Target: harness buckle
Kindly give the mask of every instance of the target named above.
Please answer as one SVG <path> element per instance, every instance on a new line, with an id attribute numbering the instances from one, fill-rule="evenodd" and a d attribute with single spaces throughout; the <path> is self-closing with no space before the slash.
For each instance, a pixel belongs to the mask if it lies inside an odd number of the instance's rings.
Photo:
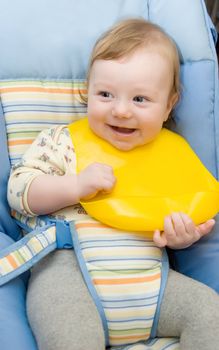
<path id="1" fill-rule="evenodd" d="M 56 225 L 56 235 L 57 249 L 72 249 L 73 247 L 73 243 L 70 230 L 69 224 L 67 221 L 61 220 L 57 220 L 55 221 Z"/>

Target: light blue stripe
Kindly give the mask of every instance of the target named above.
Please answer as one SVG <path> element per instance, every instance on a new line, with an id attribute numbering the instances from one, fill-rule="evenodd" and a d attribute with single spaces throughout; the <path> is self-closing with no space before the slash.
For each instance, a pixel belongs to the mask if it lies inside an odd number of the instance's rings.
<path id="1" fill-rule="evenodd" d="M 28 124 L 26 125 L 30 124 L 43 125 L 65 125 L 65 122 L 64 121 L 60 121 L 56 120 L 55 122 L 53 121 L 44 121 L 40 120 L 42 121 L 21 121 L 11 122 L 13 121 L 7 122 L 7 126 L 21 124 Z"/>
<path id="2" fill-rule="evenodd" d="M 111 266 L 111 270 L 112 272 L 116 271 L 120 271 L 124 273 L 132 271 L 133 272 L 138 272 L 136 273 L 143 271 L 149 270 L 152 268 L 145 268 L 144 266 L 135 268 L 131 268 L 129 269 L 125 266 L 121 266 L 120 268 L 114 267 L 116 266 Z M 92 272 L 101 272 L 106 270 L 104 269 L 98 268 L 96 269 L 92 267 Z M 128 261 L 131 259 L 127 259 Z M 105 260 L 104 261 L 105 263 Z M 154 266 L 153 267 L 154 269 Z"/>
<path id="3" fill-rule="evenodd" d="M 109 302 L 127 302 L 132 301 L 130 302 L 137 301 L 141 301 L 150 299 L 154 298 L 158 296 L 158 294 L 156 294 L 148 293 L 146 297 L 145 294 L 139 294 L 135 296 L 131 297 L 133 298 L 124 299 L 124 296 L 120 297 L 123 299 L 119 300 L 117 296 L 116 298 L 118 299 L 116 299 L 113 297 L 112 297 L 108 299 L 105 298 L 100 300 L 104 303 L 105 301 L 106 303 Z M 142 295 L 143 297 L 140 296 Z"/>
<path id="4" fill-rule="evenodd" d="M 94 259 L 87 259 L 87 262 L 90 263 L 100 262 L 105 261 L 103 262 L 114 261 L 156 261 L 158 264 L 161 260 L 160 259 L 152 258 L 148 256 L 147 258 L 147 256 L 143 258 L 128 258 L 130 257 L 122 258 L 108 258 L 102 259 L 104 258 Z"/>
<path id="5" fill-rule="evenodd" d="M 88 245 L 88 244 L 84 247 L 83 243 L 82 246 L 83 246 L 82 250 L 85 249 L 94 249 L 98 247 L 99 248 L 115 248 L 115 245 L 111 244 L 113 245 L 108 244 L 104 245 L 102 245 L 102 241 L 100 245 L 97 242 L 97 245 L 91 244 L 93 245 Z M 128 244 L 120 243 L 116 246 L 119 247 L 121 246 L 126 247 L 135 247 L 142 248 L 140 247 L 145 248 L 152 248 L 150 247 L 154 245 L 140 245 L 132 244 L 134 245 Z M 159 250 L 159 248 L 154 248 L 157 250 Z"/>
<path id="6" fill-rule="evenodd" d="M 47 238 L 47 237 L 46 233 L 42 234 L 38 234 L 37 237 L 43 247 L 44 247 L 48 246 L 49 242 Z"/>
<path id="7" fill-rule="evenodd" d="M 149 321 L 153 320 L 153 316 L 151 317 L 146 317 L 138 318 L 134 319 L 136 318 L 119 319 L 115 320 L 116 321 L 112 320 L 111 320 L 107 318 L 108 323 L 115 323 L 113 324 L 120 323 L 124 323 L 141 322 Z M 133 331 L 134 329 L 132 325 L 131 324 L 130 327 Z M 144 329 L 146 328 L 144 327 L 143 327 Z M 137 328 L 139 328 L 138 326 Z"/>
<path id="8" fill-rule="evenodd" d="M 37 112 L 35 113 L 40 112 L 47 113 L 49 112 L 54 113 L 58 113 L 69 114 L 73 113 L 73 111 L 65 111 L 61 110 L 63 111 L 51 110 L 46 110 L 38 109 L 36 110 L 32 109 L 34 110 L 28 109 L 21 109 L 17 110 L 5 111 L 6 114 L 7 112 L 7 115 L 12 113 L 19 112 L 19 113 L 22 112 Z M 28 124 L 29 124 L 29 122 L 25 122 Z M 75 111 L 74 111 L 75 114 L 77 112 Z M 8 125 L 8 122 L 7 123 Z"/>
<path id="9" fill-rule="evenodd" d="M 108 306 L 104 305 L 104 308 L 107 309 L 121 309 L 126 308 L 124 309 L 130 308 L 128 309 L 133 308 L 135 309 L 138 308 L 152 306 L 156 304 L 157 304 L 157 300 L 156 300 L 152 303 L 138 304 L 137 302 L 132 304 L 133 305 L 129 305 L 125 304 L 120 306 Z"/>
<path id="10" fill-rule="evenodd" d="M 56 104 L 56 103 L 49 105 L 50 104 L 46 104 L 38 103 L 40 104 L 32 103 L 18 103 L 16 104 L 4 103 L 4 109 L 14 107 L 47 107 L 52 108 L 57 107 L 58 109 L 63 108 L 70 108 L 74 109 L 80 107 L 82 107 L 82 105 L 78 103 L 78 105 L 76 104 L 69 104 L 71 103 L 64 105 Z"/>
<path id="11" fill-rule="evenodd" d="M 138 239 L 126 238 L 112 239 L 114 238 L 106 239 L 108 238 L 104 239 L 102 236 L 100 239 L 96 239 L 86 240 L 82 238 L 81 240 L 81 244 L 87 243 L 91 243 L 90 242 L 97 244 L 95 243 L 102 242 L 120 242 L 122 243 L 128 241 L 133 242 L 131 241 L 135 242 L 139 242 L 139 243 L 141 242 L 143 243 L 148 242 L 152 242 L 153 244 L 153 241 L 149 239 Z M 109 237 L 109 234 L 108 235 Z"/>
<path id="12" fill-rule="evenodd" d="M 177 338 L 174 339 L 173 337 L 171 341 L 171 339 L 167 340 L 170 342 L 166 345 L 163 345 L 165 346 L 159 349 L 161 350 L 165 350 L 169 348 L 170 347 L 172 347 L 172 345 L 179 343 L 179 339 Z M 160 339 L 158 338 L 153 338 L 155 339 L 150 339 L 147 341 L 145 343 L 146 347 L 148 345 L 152 346 L 151 345 L 157 344 L 155 343 L 159 342 Z M 146 349 L 145 347 L 145 350 L 149 350 L 151 349 L 147 347 Z M 128 348 L 131 349 L 131 348 L 132 347 Z"/>

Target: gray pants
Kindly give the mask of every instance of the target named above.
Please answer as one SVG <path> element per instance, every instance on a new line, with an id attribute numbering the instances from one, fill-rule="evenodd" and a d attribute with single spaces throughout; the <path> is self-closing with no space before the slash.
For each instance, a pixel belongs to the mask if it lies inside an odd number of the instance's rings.
<path id="1" fill-rule="evenodd" d="M 27 297 L 27 309 L 29 321 L 37 341 L 39 350 L 105 350 L 104 335 L 101 320 L 97 310 L 84 282 L 75 257 L 72 251 L 60 250 L 52 253 L 38 264 L 33 270 L 29 285 Z M 213 290 L 202 284 L 180 274 L 170 270 L 162 304 L 158 326 L 157 335 L 161 337 L 180 337 L 180 349 L 191 350 L 197 349 L 202 350 L 214 350 L 219 349 L 219 297 Z"/>

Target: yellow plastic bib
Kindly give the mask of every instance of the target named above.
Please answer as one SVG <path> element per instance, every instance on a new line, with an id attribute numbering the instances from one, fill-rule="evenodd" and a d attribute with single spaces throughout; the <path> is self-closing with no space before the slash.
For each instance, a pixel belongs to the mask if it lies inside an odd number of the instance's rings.
<path id="1" fill-rule="evenodd" d="M 90 200 L 80 202 L 89 215 L 104 223 L 117 228 L 125 230 L 150 231 L 157 229 L 163 229 L 164 217 L 173 212 L 185 212 L 198 224 L 216 215 L 219 208 L 219 184 L 201 162 L 184 139 L 180 136 L 166 129 L 162 130 L 155 140 L 144 146 L 138 147 L 128 152 L 120 151 L 98 137 L 90 129 L 86 118 L 70 125 L 69 130 L 76 153 L 77 159 L 77 173 L 93 162 L 102 162 L 112 166 L 117 180 L 115 187 L 110 194 L 99 194 Z"/>

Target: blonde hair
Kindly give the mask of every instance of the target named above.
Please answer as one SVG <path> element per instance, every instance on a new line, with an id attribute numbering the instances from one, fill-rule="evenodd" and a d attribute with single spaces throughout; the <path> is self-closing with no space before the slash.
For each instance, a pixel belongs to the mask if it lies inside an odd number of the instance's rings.
<path id="1" fill-rule="evenodd" d="M 96 60 L 115 60 L 133 53 L 137 49 L 144 47 L 154 47 L 170 58 L 173 66 L 173 84 L 171 92 L 171 95 L 176 94 L 177 98 L 179 98 L 180 92 L 180 64 L 178 51 L 174 42 L 159 26 L 140 18 L 128 19 L 122 21 L 115 25 L 103 34 L 97 41 L 93 49 L 91 54 L 87 72 L 87 83 L 89 87 L 90 73 L 93 65 Z M 87 101 L 83 98 L 85 102 Z"/>

